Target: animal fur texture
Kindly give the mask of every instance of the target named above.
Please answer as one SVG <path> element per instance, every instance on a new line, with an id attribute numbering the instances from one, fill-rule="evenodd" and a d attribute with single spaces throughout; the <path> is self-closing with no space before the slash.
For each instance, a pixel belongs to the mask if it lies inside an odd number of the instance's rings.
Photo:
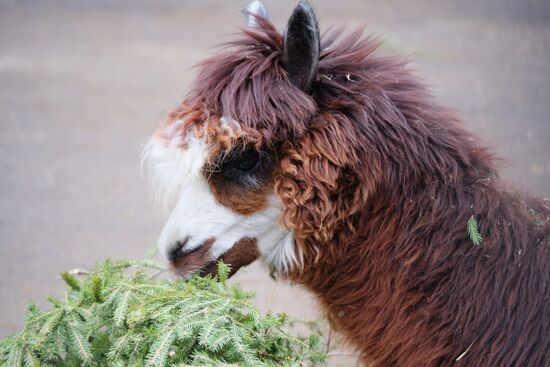
<path id="1" fill-rule="evenodd" d="M 374 366 L 550 366 L 550 201 L 511 190 L 497 176 L 498 159 L 473 135 L 467 131 L 455 113 L 437 103 L 403 60 L 377 53 L 379 41 L 359 29 L 347 34 L 342 28 L 332 28 L 321 36 L 319 59 L 308 88 L 300 88 L 290 79 L 285 62 L 284 38 L 267 19 L 259 17 L 219 53 L 199 64 L 199 74 L 189 94 L 156 135 L 161 139 L 191 133 L 208 140 L 210 168 L 227 152 L 247 145 L 269 152 L 269 168 L 260 184 L 239 191 L 213 168 L 206 177 L 218 202 L 244 216 L 267 206 L 269 195 L 275 193 L 282 205 L 280 223 L 294 236 L 296 260 L 286 273 L 288 280 L 305 286 L 316 295 L 332 326 L 360 351 L 365 363 Z M 473 244 L 465 227 L 473 215 L 484 241 L 479 245 Z M 235 126 L 229 129 L 220 120 L 229 116 Z"/>

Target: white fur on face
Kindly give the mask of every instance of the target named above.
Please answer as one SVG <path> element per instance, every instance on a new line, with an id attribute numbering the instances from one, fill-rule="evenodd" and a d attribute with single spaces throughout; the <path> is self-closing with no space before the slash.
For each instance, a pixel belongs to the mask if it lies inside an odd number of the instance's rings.
<path id="1" fill-rule="evenodd" d="M 168 142 L 153 136 L 144 151 L 144 160 L 148 165 L 155 194 L 161 200 L 165 207 L 174 206 L 172 212 L 162 231 L 158 242 L 160 253 L 166 258 L 178 242 L 188 239 L 182 251 L 192 250 L 202 245 L 209 239 L 215 239 L 210 251 L 212 262 L 231 248 L 240 239 L 248 237 L 257 239 L 260 253 L 267 263 L 281 273 L 288 273 L 299 260 L 296 254 L 293 234 L 278 222 L 281 212 L 281 202 L 275 195 L 271 195 L 266 209 L 247 216 L 235 212 L 217 202 L 202 171 L 208 156 L 208 147 L 205 142 L 189 133 L 185 142 L 188 148 L 180 148 L 181 142 L 177 137 Z"/>

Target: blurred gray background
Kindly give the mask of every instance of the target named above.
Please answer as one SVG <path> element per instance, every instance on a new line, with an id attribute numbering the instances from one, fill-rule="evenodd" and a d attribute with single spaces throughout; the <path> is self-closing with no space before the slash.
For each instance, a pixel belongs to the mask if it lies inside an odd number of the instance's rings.
<path id="1" fill-rule="evenodd" d="M 60 295 L 63 288 L 58 273 L 66 269 L 87 267 L 106 257 L 141 258 L 154 244 L 166 215 L 154 209 L 146 183 L 139 175 L 140 150 L 157 125 L 180 100 L 196 72 L 191 66 L 214 51 L 211 47 L 224 41 L 244 23 L 239 11 L 247 1 L 151 1 L 129 0 L 103 1 L 0 1 L 0 336 L 15 332 L 22 324 L 25 303 L 33 299 L 42 302 L 47 294 Z M 550 195 L 550 0 L 476 0 L 454 1 L 428 0 L 314 1 L 322 30 L 335 23 L 346 23 L 350 27 L 367 22 L 368 30 L 384 37 L 383 51 L 410 57 L 414 68 L 443 102 L 461 111 L 466 123 L 508 161 L 501 174 L 517 187 L 542 195 Z M 259 304 L 264 308 L 308 319 L 316 318 L 316 306 L 302 289 L 271 281 L 262 265 L 258 262 L 233 278 L 256 292 Z M 296 1 L 264 0 L 273 21 L 282 30 Z"/>

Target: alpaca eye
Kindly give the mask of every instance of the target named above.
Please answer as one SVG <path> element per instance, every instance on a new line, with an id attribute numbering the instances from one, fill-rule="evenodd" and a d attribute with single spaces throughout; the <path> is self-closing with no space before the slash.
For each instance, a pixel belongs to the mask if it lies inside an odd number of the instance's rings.
<path id="1" fill-rule="evenodd" d="M 252 190 L 259 189 L 262 183 L 270 178 L 273 170 L 273 165 L 268 151 L 262 149 L 258 150 L 254 147 L 242 147 L 237 147 L 226 153 L 221 154 L 215 170 L 217 172 L 230 183 L 234 183 L 241 187 Z M 217 174 L 213 177 L 219 177 Z"/>
<path id="2" fill-rule="evenodd" d="M 261 162 L 259 152 L 253 149 L 251 149 L 246 151 L 239 157 L 234 161 L 233 168 L 238 171 L 245 173 L 252 173 L 256 171 L 260 166 Z"/>

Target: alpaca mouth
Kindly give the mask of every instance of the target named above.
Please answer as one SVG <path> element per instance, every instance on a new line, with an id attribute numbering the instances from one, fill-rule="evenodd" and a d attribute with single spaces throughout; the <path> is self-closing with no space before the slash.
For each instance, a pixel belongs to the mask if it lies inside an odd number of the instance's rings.
<path id="1" fill-rule="evenodd" d="M 212 277 L 216 276 L 218 271 L 218 265 L 217 267 L 218 262 L 221 258 L 221 255 L 217 260 L 213 261 L 212 261 L 208 263 L 197 271 L 194 273 L 201 277 L 205 277 L 205 276 L 209 275 Z M 231 277 L 234 273 L 235 272 L 230 272 L 227 277 Z"/>
<path id="2" fill-rule="evenodd" d="M 186 279 L 196 274 L 203 277 L 209 275 L 213 277 L 217 275 L 219 261 L 223 261 L 230 269 L 228 277 L 232 276 L 242 267 L 248 265 L 257 259 L 260 255 L 257 245 L 257 239 L 245 237 L 238 241 L 227 251 L 212 261 L 211 250 L 216 238 L 211 238 L 199 246 L 189 250 L 182 250 L 187 243 L 188 239 L 179 242 L 177 247 L 171 251 L 168 255 L 171 271 L 181 278 Z"/>
<path id="3" fill-rule="evenodd" d="M 173 263 L 170 265 L 171 271 L 179 277 L 185 280 L 195 275 L 202 277 L 210 276 L 213 277 L 217 275 L 218 267 L 217 265 L 220 258 L 219 258 L 214 261 L 210 261 L 198 268 L 190 268 L 179 266 Z M 232 276 L 235 272 L 231 272 L 228 274 L 228 278 Z"/>
<path id="4" fill-rule="evenodd" d="M 211 259 L 210 250 L 215 240 L 214 238 L 208 239 L 202 244 L 192 249 L 184 250 L 184 246 L 189 242 L 189 236 L 183 240 L 178 242 L 177 246 L 168 253 L 168 258 L 172 272 L 185 280 L 195 274 L 202 276 L 206 276 L 208 275 L 215 276 L 217 272 L 217 268 L 216 264 L 219 259 L 213 260 Z"/>

